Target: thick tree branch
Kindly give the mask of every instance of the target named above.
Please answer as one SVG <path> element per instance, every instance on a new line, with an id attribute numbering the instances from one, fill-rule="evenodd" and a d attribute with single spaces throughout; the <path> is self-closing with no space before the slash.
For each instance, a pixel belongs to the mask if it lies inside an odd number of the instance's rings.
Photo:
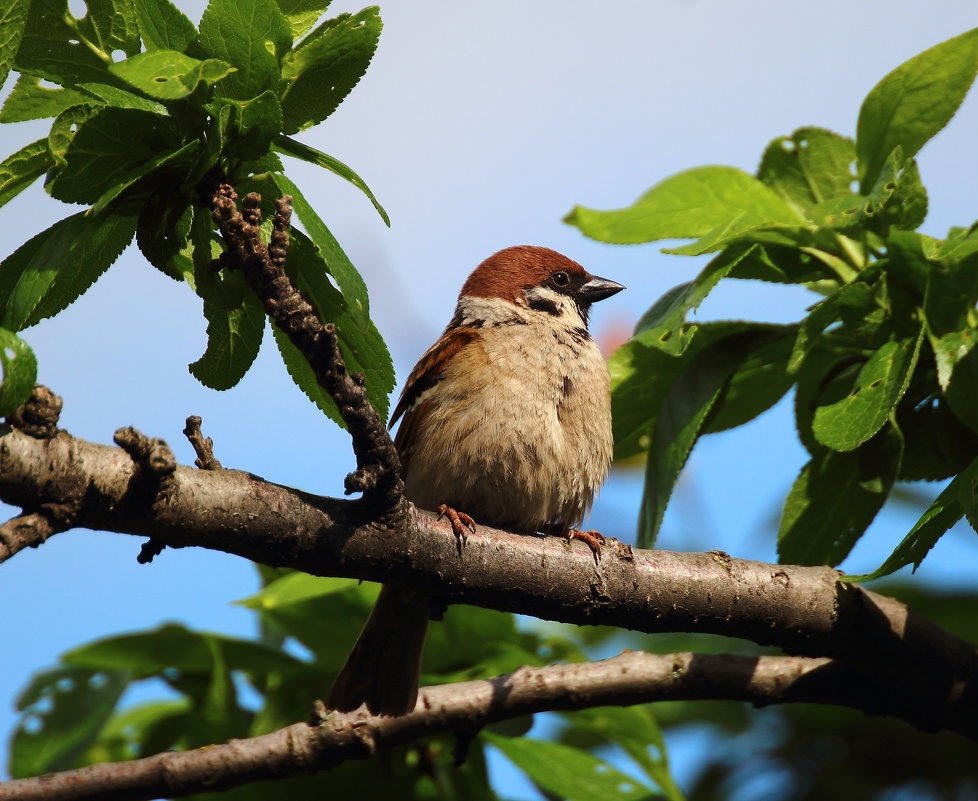
<path id="1" fill-rule="evenodd" d="M 102 764 L 78 770 L 0 784 L 0 801 L 133 801 L 221 790 L 251 782 L 325 770 L 346 760 L 370 757 L 381 749 L 437 733 L 474 732 L 491 723 L 536 712 L 675 700 L 738 700 L 761 706 L 777 703 L 810 702 L 847 706 L 872 714 L 904 714 L 900 697 L 887 694 L 861 673 L 831 660 L 796 657 L 708 655 L 686 653 L 666 655 L 627 651 L 614 658 L 590 663 L 519 669 L 512 674 L 493 679 L 422 688 L 415 712 L 399 717 L 375 717 L 362 712 L 326 714 L 320 723 L 299 723 L 263 736 L 182 752 L 169 752 L 129 762 Z"/>
<path id="2" fill-rule="evenodd" d="M 830 568 L 774 565 L 731 558 L 720 552 L 695 554 L 635 550 L 619 544 L 608 548 L 597 565 L 585 544 L 479 528 L 459 554 L 451 527 L 428 512 L 416 511 L 414 526 L 400 528 L 365 516 L 362 507 L 280 486 L 236 470 L 202 471 L 178 465 L 169 478 L 166 495 L 150 501 L 139 493 L 134 461 L 120 449 L 83 442 L 63 432 L 44 441 L 8 428 L 0 438 L 0 500 L 23 506 L 84 498 L 75 525 L 155 538 L 171 547 L 196 545 L 235 554 L 273 566 L 289 566 L 312 574 L 398 582 L 455 603 L 466 603 L 571 623 L 611 625 L 646 632 L 691 631 L 739 637 L 801 655 L 835 657 L 902 696 L 907 719 L 924 729 L 944 728 L 978 738 L 978 656 L 975 646 L 950 635 L 897 602 L 855 586 L 839 584 Z M 0 543 L 0 561 L 17 551 L 17 544 Z"/>
<path id="3" fill-rule="evenodd" d="M 263 303 L 267 313 L 305 357 L 321 386 L 335 401 L 351 435 L 358 468 L 346 480 L 346 493 L 362 492 L 366 501 L 377 509 L 392 513 L 404 523 L 407 519 L 397 452 L 386 428 L 367 398 L 362 375 L 347 372 L 333 323 L 320 319 L 316 311 L 291 281 L 284 268 L 289 242 L 289 223 L 291 216 L 291 197 L 286 196 L 277 201 L 273 232 L 267 248 L 260 238 L 260 197 L 253 192 L 243 199 L 243 213 L 237 209 L 235 190 L 228 184 L 220 184 L 213 196 L 214 217 L 228 246 L 222 261 L 228 266 L 242 270 L 246 280 Z"/>

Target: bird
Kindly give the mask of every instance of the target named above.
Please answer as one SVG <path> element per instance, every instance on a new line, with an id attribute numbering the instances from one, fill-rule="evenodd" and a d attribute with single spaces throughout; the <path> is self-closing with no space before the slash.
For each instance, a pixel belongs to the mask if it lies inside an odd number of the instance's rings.
<path id="1" fill-rule="evenodd" d="M 606 476 L 613 455 L 609 374 L 603 356 L 587 330 L 590 305 L 624 290 L 620 283 L 593 275 L 572 259 L 548 248 L 525 245 L 502 249 L 479 264 L 462 286 L 454 314 L 443 334 L 412 369 L 389 424 L 401 421 L 394 440 L 401 464 L 405 497 L 416 506 L 447 516 L 460 543 L 479 523 L 523 533 L 553 533 L 584 541 L 598 560 L 604 539 L 598 532 L 578 530 Z M 371 714 L 394 716 L 413 711 L 417 700 L 423 645 L 432 607 L 429 595 L 389 583 L 383 587 L 371 615 L 326 698 L 326 708 L 346 712 L 364 705 Z"/>

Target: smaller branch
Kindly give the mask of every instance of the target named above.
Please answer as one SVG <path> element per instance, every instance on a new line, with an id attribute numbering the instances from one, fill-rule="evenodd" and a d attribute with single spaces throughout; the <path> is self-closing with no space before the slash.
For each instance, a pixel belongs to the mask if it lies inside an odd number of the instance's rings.
<path id="1" fill-rule="evenodd" d="M 382 749 L 438 733 L 463 732 L 469 735 L 490 723 L 544 711 L 569 711 L 605 705 L 625 705 L 673 700 L 736 700 L 762 706 L 776 703 L 813 702 L 848 706 L 872 714 L 903 714 L 898 696 L 889 696 L 861 673 L 829 659 L 773 656 L 753 657 L 683 653 L 664 655 L 627 651 L 618 656 L 596 662 L 544 667 L 523 667 L 509 675 L 492 679 L 422 688 L 415 711 L 400 717 L 372 716 L 363 711 L 326 714 L 312 723 L 299 723 L 266 735 L 183 752 L 167 752 L 130 762 L 112 763 L 0 784 L 0 801 L 131 801 L 217 791 L 252 782 L 321 771 L 351 759 L 369 758 Z"/>
<path id="2" fill-rule="evenodd" d="M 219 470 L 223 469 L 221 462 L 215 457 L 213 449 L 213 440 L 209 437 L 204 437 L 201 428 L 202 420 L 200 416 L 192 415 L 187 417 L 185 428 L 183 432 L 193 447 L 196 454 L 195 465 L 199 468 L 205 470 Z"/>
<path id="3" fill-rule="evenodd" d="M 0 562 L 4 561 L 26 547 L 37 548 L 55 534 L 66 531 L 74 527 L 81 508 L 81 498 L 77 502 L 44 504 L 34 511 L 24 510 L 22 515 L 12 518 L 0 526 Z"/>
<path id="4" fill-rule="evenodd" d="M 277 200 L 273 231 L 268 248 L 261 240 L 259 226 L 261 219 L 260 196 L 252 192 L 243 199 L 241 212 L 237 207 L 235 190 L 228 184 L 220 184 L 212 198 L 214 217 L 227 244 L 223 263 L 242 270 L 246 280 L 263 303 L 267 314 L 301 352 L 311 367 L 321 387 L 334 399 L 351 435 L 358 467 L 345 481 L 346 494 L 361 492 L 367 503 L 402 517 L 407 514 L 397 452 L 386 428 L 367 398 L 363 374 L 347 372 L 334 325 L 320 319 L 315 309 L 302 295 L 285 271 L 291 213 L 291 196 Z"/>

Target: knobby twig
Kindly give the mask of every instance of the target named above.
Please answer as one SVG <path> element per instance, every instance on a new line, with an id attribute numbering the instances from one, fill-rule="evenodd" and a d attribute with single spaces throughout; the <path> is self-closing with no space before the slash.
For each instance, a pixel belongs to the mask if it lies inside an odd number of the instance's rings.
<path id="1" fill-rule="evenodd" d="M 444 599 L 570 623 L 609 625 L 646 632 L 705 632 L 743 638 L 799 655 L 834 658 L 870 676 L 874 682 L 902 694 L 908 720 L 926 730 L 945 728 L 978 738 L 978 650 L 890 599 L 837 580 L 838 572 L 829 568 L 774 565 L 731 558 L 719 552 L 696 554 L 636 550 L 620 544 L 610 546 L 597 566 L 586 546 L 549 537 L 533 537 L 480 527 L 459 556 L 450 526 L 430 513 L 416 511 L 416 526 L 409 529 L 366 519 L 347 502 L 310 495 L 237 470 L 205 471 L 177 466 L 161 503 L 130 502 L 137 466 L 115 448 L 87 443 L 62 432 L 50 440 L 37 440 L 14 430 L 0 438 L 0 500 L 20 505 L 25 497 L 40 503 L 61 503 L 81 486 L 87 487 L 77 526 L 155 537 L 173 547 L 196 545 L 239 555 L 272 566 L 287 566 L 316 575 L 394 582 Z"/>
<path id="2" fill-rule="evenodd" d="M 201 417 L 196 415 L 186 417 L 186 424 L 183 432 L 196 452 L 195 466 L 204 470 L 219 470 L 223 469 L 219 460 L 215 457 L 213 449 L 213 440 L 209 437 L 204 437 L 201 429 L 202 421 Z"/>
<path id="3" fill-rule="evenodd" d="M 252 192 L 242 200 L 243 213 L 236 205 L 237 196 L 231 184 L 221 184 L 214 193 L 212 201 L 214 217 L 228 246 L 221 263 L 242 270 L 246 280 L 263 303 L 267 314 L 301 352 L 311 367 L 321 387 L 334 399 L 350 433 L 358 469 L 347 477 L 345 487 L 347 494 L 360 492 L 373 510 L 392 514 L 404 523 L 406 509 L 396 449 L 381 419 L 367 398 L 363 374 L 347 372 L 333 322 L 321 320 L 312 304 L 305 299 L 286 273 L 285 264 L 289 242 L 289 224 L 291 216 L 291 196 L 277 200 L 272 236 L 268 247 L 261 241 L 259 225 L 261 221 L 260 196 Z"/>
<path id="4" fill-rule="evenodd" d="M 415 712 L 399 717 L 376 717 L 361 711 L 327 714 L 313 723 L 298 723 L 267 735 L 181 752 L 168 752 L 128 762 L 106 764 L 0 784 L 0 801 L 131 801 L 217 791 L 252 782 L 324 770 L 350 759 L 368 758 L 381 749 L 435 734 L 460 731 L 471 733 L 497 721 L 550 710 L 568 711 L 610 704 L 623 705 L 671 700 L 738 700 L 760 706 L 777 703 L 806 702 L 837 704 L 873 714 L 903 714 L 901 697 L 886 693 L 861 673 L 831 660 L 772 656 L 753 657 L 683 653 L 666 655 L 627 651 L 616 657 L 591 663 L 521 668 L 512 674 L 492 679 L 422 688 Z"/>

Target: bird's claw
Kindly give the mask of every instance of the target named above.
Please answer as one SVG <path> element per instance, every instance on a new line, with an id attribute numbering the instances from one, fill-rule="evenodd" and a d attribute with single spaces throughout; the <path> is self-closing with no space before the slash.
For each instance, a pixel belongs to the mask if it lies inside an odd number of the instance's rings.
<path id="1" fill-rule="evenodd" d="M 458 542 L 460 552 L 467 539 L 469 533 L 476 534 L 476 526 L 474 520 L 467 514 L 456 510 L 446 504 L 441 504 L 436 510 L 439 518 L 446 517 L 449 521 Z"/>
<path id="2" fill-rule="evenodd" d="M 584 531 L 572 529 L 568 529 L 565 533 L 567 540 L 579 540 L 585 543 L 591 550 L 596 563 L 601 558 L 602 546 L 608 540 L 601 533 L 595 530 L 590 530 Z"/>

